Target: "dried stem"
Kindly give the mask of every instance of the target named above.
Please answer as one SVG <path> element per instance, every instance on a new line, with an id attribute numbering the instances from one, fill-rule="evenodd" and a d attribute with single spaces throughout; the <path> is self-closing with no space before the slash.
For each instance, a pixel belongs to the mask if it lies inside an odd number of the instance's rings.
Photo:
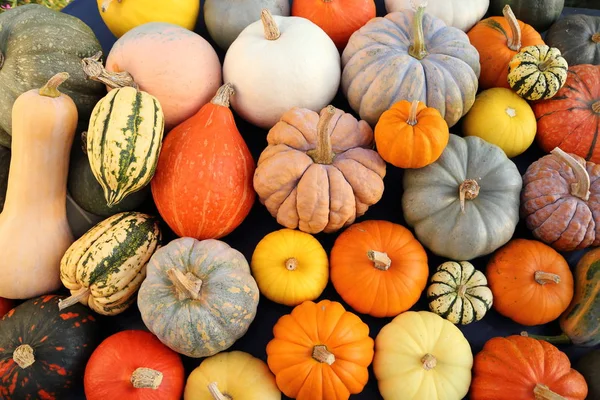
<path id="1" fill-rule="evenodd" d="M 465 211 L 465 200 L 471 200 L 475 199 L 478 195 L 480 190 L 480 186 L 475 180 L 471 179 L 466 179 L 459 187 L 459 199 L 462 213 Z"/>
<path id="2" fill-rule="evenodd" d="M 73 294 L 67 298 L 63 300 L 63 299 L 59 300 L 58 306 L 59 310 L 60 311 L 61 311 L 77 303 L 86 298 L 90 295 L 90 291 L 89 288 L 85 288 L 78 293 L 77 294 Z"/>
<path id="3" fill-rule="evenodd" d="M 566 400 L 566 398 L 554 392 L 546 385 L 539 383 L 537 383 L 535 387 L 533 392 L 534 394 L 535 400 Z"/>
<path id="4" fill-rule="evenodd" d="M 43 87 L 39 89 L 39 95 L 47 97 L 55 98 L 59 97 L 62 93 L 57 88 L 68 79 L 70 75 L 66 72 L 62 72 L 53 76 Z"/>
<path id="5" fill-rule="evenodd" d="M 200 293 L 202 286 L 202 280 L 196 277 L 196 276 L 189 272 L 185 274 L 177 268 L 170 268 L 167 272 L 168 277 L 175 286 L 179 295 L 179 300 L 190 299 L 196 300 L 200 297 Z"/>
<path id="6" fill-rule="evenodd" d="M 138 86 L 134 81 L 132 76 L 127 72 L 110 72 L 105 69 L 100 60 L 102 56 L 102 52 L 100 51 L 91 57 L 85 58 L 81 61 L 84 72 L 88 78 L 102 83 L 113 89 L 125 87 L 132 87 L 139 90 Z"/>
<path id="7" fill-rule="evenodd" d="M 521 47 L 521 31 L 519 23 L 510 6 L 506 5 L 503 9 L 503 14 L 507 21 L 511 29 L 511 36 L 508 40 L 507 44 L 510 49 L 514 51 L 519 51 Z"/>
<path id="8" fill-rule="evenodd" d="M 598 101 L 592 104 L 592 111 L 598 114 L 600 114 L 600 101 Z"/>
<path id="9" fill-rule="evenodd" d="M 590 186 L 591 184 L 589 175 L 584 165 L 583 165 L 575 158 L 561 149 L 557 147 L 551 151 L 551 153 L 571 167 L 577 181 L 577 182 L 571 184 L 570 191 L 571 195 L 580 198 L 585 201 L 589 200 L 590 192 Z"/>
<path id="10" fill-rule="evenodd" d="M 287 259 L 285 262 L 286 269 L 290 271 L 293 271 L 297 269 L 297 265 L 298 265 L 297 259 L 292 257 L 292 258 Z"/>
<path id="11" fill-rule="evenodd" d="M 593 34 L 591 38 L 592 41 L 596 43 L 600 43 L 600 32 Z"/>
<path id="12" fill-rule="evenodd" d="M 230 98 L 235 92 L 232 83 L 226 83 L 220 87 L 217 92 L 215 96 L 212 98 L 211 103 L 217 105 L 227 107 L 229 108 L 230 104 Z"/>
<path id="13" fill-rule="evenodd" d="M 417 113 L 418 107 L 420 102 L 418 100 L 414 100 L 411 104 L 411 106 L 407 123 L 408 124 L 412 126 L 416 125 L 418 121 L 417 120 Z"/>
<path id="14" fill-rule="evenodd" d="M 327 363 L 325 364 L 332 365 L 335 361 L 335 355 L 330 352 L 325 345 L 316 345 L 313 349 L 312 356 L 314 359 L 322 363 Z"/>
<path id="15" fill-rule="evenodd" d="M 428 371 L 436 367 L 437 363 L 437 359 L 432 354 L 428 353 L 422 357 L 421 361 L 424 369 Z"/>
<path id="16" fill-rule="evenodd" d="M 140 367 L 135 370 L 132 374 L 130 381 L 134 387 L 139 389 L 143 388 L 152 389 L 154 390 L 158 389 L 163 379 L 163 374 L 159 371 L 154 370 L 149 368 Z"/>
<path id="17" fill-rule="evenodd" d="M 225 395 L 218 389 L 217 382 L 213 382 L 208 385 L 208 389 L 210 393 L 214 400 L 231 400 L 230 396 Z"/>
<path id="18" fill-rule="evenodd" d="M 367 258 L 374 263 L 374 267 L 380 270 L 387 271 L 390 267 L 392 262 L 388 255 L 384 252 L 381 252 L 373 250 L 369 250 L 367 253 Z"/>
<path id="19" fill-rule="evenodd" d="M 268 40 L 277 40 L 281 34 L 279 29 L 272 15 L 268 9 L 263 9 L 261 13 L 261 20 L 263 24 L 265 37 Z"/>
<path id="20" fill-rule="evenodd" d="M 328 165 L 332 164 L 335 155 L 334 154 L 332 148 L 329 130 L 330 123 L 336 111 L 336 107 L 329 105 L 326 109 L 322 111 L 320 117 L 317 128 L 317 145 L 316 149 L 308 151 L 307 154 L 312 158 L 315 163 Z"/>
<path id="21" fill-rule="evenodd" d="M 425 39 L 423 31 L 423 18 L 425 11 L 425 5 L 419 5 L 414 16 L 413 23 L 412 31 L 413 35 L 413 43 L 410 45 L 408 53 L 413 57 L 419 60 L 424 59 L 427 55 L 427 51 L 425 43 Z"/>
<path id="22" fill-rule="evenodd" d="M 25 369 L 32 365 L 35 361 L 34 352 L 33 348 L 27 344 L 22 344 L 15 349 L 13 353 L 13 360 L 20 368 Z"/>
<path id="23" fill-rule="evenodd" d="M 558 284 L 561 280 L 559 275 L 542 271 L 535 271 L 534 275 L 534 279 L 538 284 L 543 285 L 550 283 Z"/>

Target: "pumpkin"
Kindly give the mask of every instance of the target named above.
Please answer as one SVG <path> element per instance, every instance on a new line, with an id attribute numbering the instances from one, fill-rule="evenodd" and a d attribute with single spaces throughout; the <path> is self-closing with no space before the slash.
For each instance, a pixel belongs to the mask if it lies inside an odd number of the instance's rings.
<path id="1" fill-rule="evenodd" d="M 482 350 L 475 357 L 473 368 L 473 379 L 469 396 L 473 400 L 504 400 L 525 399 L 548 400 L 584 400 L 588 392 L 587 385 L 582 375 L 572 368 L 568 356 L 554 346 L 544 341 L 519 336 L 495 337 L 487 341 Z"/>
<path id="2" fill-rule="evenodd" d="M 192 237 L 199 240 L 220 238 L 230 233 L 239 226 L 249 213 L 255 201 L 255 193 L 252 186 L 252 178 L 255 168 L 255 162 L 237 127 L 232 113 L 229 107 L 229 100 L 234 91 L 230 84 L 225 84 L 219 90 L 211 102 L 205 105 L 192 117 L 171 131 L 165 140 L 159 157 L 157 169 L 151 184 L 153 199 L 161 216 L 178 236 Z"/>
<path id="3" fill-rule="evenodd" d="M 155 336 L 148 332 L 140 330 L 125 330 L 112 335 L 105 339 L 93 352 L 86 366 L 84 378 L 85 395 L 87 400 L 123 399 L 139 400 L 180 400 L 183 390 L 185 377 L 183 364 L 180 356 L 161 343 Z"/>
<path id="4" fill-rule="evenodd" d="M 136 212 L 128 212 L 115 215 L 97 224 L 69 247 L 62 258 L 60 265 L 60 278 L 66 288 L 70 290 L 71 296 L 60 304 L 61 310 L 80 302 L 101 315 L 116 315 L 124 311 L 135 301 L 137 290 L 146 276 L 146 264 L 159 245 L 161 234 L 156 220 L 148 215 Z"/>
<path id="5" fill-rule="evenodd" d="M 314 300 L 319 297 L 327 285 L 329 277 L 329 262 L 327 254 L 317 239 L 309 234 L 300 231 L 288 229 L 282 229 L 268 234 L 257 245 L 253 253 L 251 263 L 252 274 L 256 280 L 260 292 L 271 301 L 289 306 L 295 306 L 307 300 Z"/>
<path id="6" fill-rule="evenodd" d="M 437 109 L 429 107 L 417 100 L 410 102 L 402 99 L 388 110 L 383 112 L 375 127 L 375 141 L 378 152 L 384 160 L 399 168 L 421 168 L 435 162 L 441 155 L 449 140 L 449 128 Z"/>
<path id="7" fill-rule="evenodd" d="M 376 338 L 376 351 L 373 363 L 373 368 L 381 396 L 387 400 L 413 400 L 434 399 L 461 400 L 467 394 L 471 380 L 471 371 L 473 357 L 469 343 L 460 330 L 454 325 L 436 314 L 425 311 L 409 311 L 399 315 L 381 329 Z"/>
<path id="8" fill-rule="evenodd" d="M 369 207 L 381 199 L 384 187 L 383 181 L 386 171 L 386 164 L 376 151 L 372 150 L 373 132 L 366 122 L 357 120 L 354 116 L 330 105 L 319 113 L 310 110 L 295 107 L 284 114 L 281 119 L 267 134 L 268 145 L 259 157 L 253 183 L 260 200 L 279 224 L 291 229 L 296 229 L 313 234 L 321 232 L 331 233 L 351 224 L 366 212 Z"/>
<path id="9" fill-rule="evenodd" d="M 28 300 L 13 309 L 0 320 L 0 395 L 3 400 L 37 399 L 54 400 L 69 398 L 73 388 L 82 380 L 86 364 L 99 339 L 100 328 L 91 312 L 82 305 L 76 305 L 68 311 L 60 312 L 57 303 L 64 297 L 55 295 L 47 295 Z"/>
<path id="10" fill-rule="evenodd" d="M 468 137 L 464 138 L 451 134 L 448 145 L 438 160 L 427 167 L 404 171 L 403 182 L 402 208 L 404 217 L 409 226 L 413 227 L 417 238 L 421 243 L 435 254 L 454 260 L 468 260 L 491 253 L 511 239 L 519 219 L 519 197 L 522 186 L 521 176 L 516 166 L 500 148 L 477 137 Z"/>
<path id="11" fill-rule="evenodd" d="M 147 276 L 140 288 L 138 295 L 138 305 L 144 325 L 166 345 L 180 354 L 196 358 L 211 356 L 230 347 L 238 339 L 245 334 L 255 317 L 259 299 L 259 291 L 246 260 L 242 254 L 221 241 L 210 239 L 199 241 L 192 238 L 180 238 L 174 240 L 154 253 L 147 266 Z"/>
<path id="12" fill-rule="evenodd" d="M 462 128 L 464 136 L 476 136 L 501 148 L 509 158 L 515 157 L 526 151 L 534 141 L 537 129 L 536 119 L 530 105 L 516 93 L 507 88 L 493 88 L 485 90 L 478 94 L 475 103 L 463 120 Z"/>
<path id="13" fill-rule="evenodd" d="M 590 399 L 600 398 L 600 379 L 598 379 L 598 373 L 600 370 L 600 349 L 590 351 L 582 357 L 576 365 L 576 370 L 582 374 L 588 385 L 588 395 Z"/>
<path id="14" fill-rule="evenodd" d="M 261 14 L 261 20 L 250 24 L 237 38 L 228 49 L 223 66 L 223 74 L 225 82 L 232 83 L 238 94 L 232 99 L 232 107 L 243 119 L 260 128 L 269 129 L 275 125 L 284 113 L 293 107 L 298 107 L 318 111 L 332 101 L 338 90 L 341 74 L 339 53 L 333 42 L 321 28 L 305 18 L 274 16 L 265 8 Z"/>
<path id="15" fill-rule="evenodd" d="M 157 99 L 164 113 L 165 130 L 169 131 L 192 116 L 209 101 L 221 84 L 221 66 L 218 56 L 210 44 L 199 35 L 189 30 L 173 24 L 158 22 L 151 22 L 139 26 L 130 30 L 115 42 L 106 60 L 106 69 L 108 73 L 102 75 L 110 89 L 115 87 L 114 76 L 120 77 L 125 73 L 134 79 L 140 90 L 148 93 Z"/>
<path id="16" fill-rule="evenodd" d="M 13 141 L 6 199 L 0 218 L 0 241 L 4 250 L 0 266 L 0 297 L 15 299 L 27 299 L 54 291 L 60 287 L 59 270 L 60 259 L 74 240 L 66 215 L 66 186 L 70 153 L 78 118 L 77 109 L 72 99 L 58 90 L 58 86 L 70 76 L 66 73 L 59 73 L 49 80 L 42 88 L 29 90 L 18 97 L 13 106 Z"/>
<path id="17" fill-rule="evenodd" d="M 380 220 L 368 220 L 351 226 L 338 236 L 331 251 L 331 280 L 336 290 L 345 302 L 358 312 L 378 317 L 386 317 L 395 316 L 409 309 L 417 302 L 426 286 L 428 274 L 427 253 L 409 230 L 400 225 Z"/>
<path id="18" fill-rule="evenodd" d="M 557 147 L 549 154 L 536 161 L 529 166 L 523 177 L 523 190 L 521 197 L 520 213 L 535 238 L 551 246 L 558 251 L 571 251 L 600 245 L 600 187 L 595 183 L 600 181 L 600 166 L 584 160 L 573 154 L 566 153 Z"/>
<path id="19" fill-rule="evenodd" d="M 494 307 L 496 311 L 522 325 L 530 326 L 545 324 L 558 318 L 567 308 L 573 297 L 573 276 L 564 257 L 550 247 L 538 241 L 523 239 L 515 239 L 494 253 L 487 266 L 486 274 L 488 282 L 494 296 Z"/>
<path id="20" fill-rule="evenodd" d="M 345 310 L 341 303 L 323 300 L 318 303 L 307 301 L 295 307 L 290 314 L 284 315 L 278 320 L 273 329 L 274 338 L 269 342 L 266 349 L 268 366 L 275 375 L 277 385 L 286 396 L 299 400 L 324 400 L 329 399 L 348 400 L 351 394 L 361 393 L 368 380 L 368 367 L 372 361 L 374 353 L 374 341 L 369 336 L 369 327 L 356 315 Z"/>
<path id="21" fill-rule="evenodd" d="M 91 112 L 96 103 L 106 92 L 101 84 L 87 79 L 81 68 L 81 58 L 91 56 L 101 49 L 99 42 L 90 28 L 78 18 L 48 8 L 37 4 L 29 4 L 16 7 L 0 14 L 0 25 L 2 33 L 0 39 L 0 111 L 0 146 L 11 147 L 12 119 L 11 109 L 18 96 L 30 90 L 42 87 L 51 77 L 60 72 L 67 72 L 71 78 L 62 86 L 62 91 L 74 101 L 78 111 L 80 125 L 84 127 Z"/>
<path id="22" fill-rule="evenodd" d="M 370 20 L 376 17 L 376 5 L 374 0 L 352 0 L 348 1 L 332 0 L 295 0 L 292 4 L 291 15 L 305 18 L 313 22 L 324 30 L 333 41 L 339 50 L 343 51 L 351 35 Z"/>
<path id="23" fill-rule="evenodd" d="M 342 90 L 353 110 L 372 126 L 376 125 L 382 113 L 401 100 L 418 100 L 439 111 L 450 128 L 470 109 L 473 104 L 478 87 L 478 79 L 480 71 L 479 55 L 463 33 L 456 28 L 446 26 L 443 21 L 427 13 L 423 5 L 416 12 L 407 9 L 372 19 L 352 36 L 342 55 Z"/>
<path id="24" fill-rule="evenodd" d="M 226 50 L 246 27 L 252 23 L 259 20 L 262 9 L 267 9 L 273 15 L 290 16 L 290 1 L 284 0 L 205 0 L 203 9 L 205 25 L 210 36 L 221 49 Z"/>
<path id="25" fill-rule="evenodd" d="M 600 65 L 576 65 L 569 68 L 566 83 L 553 98 L 537 102 L 532 105 L 533 110 L 537 119 L 537 143 L 546 153 L 557 147 L 567 152 L 575 154 L 594 163 L 600 163 L 600 141 L 595 140 L 600 133 Z"/>
<path id="26" fill-rule="evenodd" d="M 479 53 L 481 65 L 481 74 L 479 78 L 479 86 L 483 89 L 497 87 L 510 88 L 507 77 L 508 73 L 508 66 L 512 58 L 524 47 L 545 44 L 538 32 L 532 27 L 518 20 L 515 16 L 510 6 L 506 5 L 502 11 L 503 17 L 495 16 L 487 18 L 477 23 L 468 33 L 469 40 Z"/>
<path id="27" fill-rule="evenodd" d="M 145 0 L 97 0 L 98 10 L 103 21 L 115 37 L 119 38 L 132 29 L 143 24 L 153 22 L 163 22 L 178 25 L 191 31 L 194 30 L 199 13 L 200 5 L 197 0 L 185 0 L 172 3 L 159 0 L 153 0 L 149 2 Z"/>
<path id="28" fill-rule="evenodd" d="M 446 25 L 454 27 L 466 32 L 476 23 L 481 20 L 488 10 L 490 0 L 428 0 L 426 12 L 442 20 Z M 404 9 L 412 9 L 415 3 L 414 0 L 385 0 L 385 8 L 387 13 L 400 12 Z"/>
<path id="29" fill-rule="evenodd" d="M 0 318 L 10 311 L 15 306 L 15 302 L 13 300 L 2 298 L 0 296 Z"/>
<path id="30" fill-rule="evenodd" d="M 10 167 L 11 153 L 10 149 L 0 146 L 0 213 L 4 206 L 6 196 L 8 181 L 9 171 Z"/>
<path id="31" fill-rule="evenodd" d="M 427 290 L 427 298 L 430 310 L 455 324 L 466 325 L 482 319 L 492 306 L 493 302 L 493 295 L 487 284 L 487 279 L 483 273 L 475 269 L 473 265 L 466 261 L 457 262 L 449 261 L 438 266 L 431 278 L 431 283 Z"/>
<path id="32" fill-rule="evenodd" d="M 525 23 L 531 25 L 537 32 L 544 32 L 560 18 L 565 4 L 565 0 L 490 0 L 489 15 L 496 16 L 502 15 L 503 8 L 507 5 L 511 7 L 516 17 Z"/>
<path id="33" fill-rule="evenodd" d="M 204 359 L 200 365 L 192 371 L 187 380 L 185 387 L 184 400 L 226 400 L 230 399 L 241 400 L 252 400 L 256 399 L 267 400 L 281 400 L 281 393 L 276 384 L 275 379 L 265 362 L 247 353 L 239 351 L 223 352 Z"/>
<path id="34" fill-rule="evenodd" d="M 600 65 L 600 16 L 596 16 L 580 14 L 567 15 L 555 22 L 546 33 L 545 41 L 549 46 L 558 48 L 562 54 L 570 66 L 585 64 Z"/>

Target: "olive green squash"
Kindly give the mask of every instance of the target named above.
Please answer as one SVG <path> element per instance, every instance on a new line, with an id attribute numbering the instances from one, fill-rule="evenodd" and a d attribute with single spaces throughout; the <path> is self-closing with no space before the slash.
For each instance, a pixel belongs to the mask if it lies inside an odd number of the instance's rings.
<path id="1" fill-rule="evenodd" d="M 553 23 L 559 19 L 563 10 L 565 4 L 565 0 L 490 0 L 489 12 L 490 16 L 503 16 L 502 9 L 507 5 L 509 5 L 517 18 L 519 20 L 534 27 L 535 30 L 541 33 L 547 30 Z"/>
<path id="2" fill-rule="evenodd" d="M 241 253 L 220 240 L 210 239 L 201 241 L 184 237 L 172 241 L 155 252 L 147 266 L 147 275 L 138 292 L 138 305 L 144 325 L 166 345 L 176 352 L 194 358 L 207 357 L 228 349 L 234 342 L 245 334 L 256 315 L 259 299 L 259 289 L 252 275 L 247 261 Z"/>
<path id="3" fill-rule="evenodd" d="M 437 161 L 423 168 L 404 171 L 402 205 L 405 220 L 415 231 L 418 240 L 435 254 L 454 260 L 466 261 L 489 254 L 508 242 L 512 237 L 519 219 L 520 192 L 522 187 L 522 178 L 516 166 L 499 147 L 474 136 L 464 138 L 451 134 L 448 145 Z"/>
<path id="4" fill-rule="evenodd" d="M 600 349 L 596 349 L 587 353 L 579 360 L 575 366 L 575 369 L 583 375 L 588 385 L 588 399 L 600 399 Z"/>
<path id="5" fill-rule="evenodd" d="M 548 31 L 546 35 L 545 41 L 547 45 L 558 48 L 570 66 L 585 64 L 600 65 L 600 16 L 594 16 L 579 14 L 565 16 L 557 21 Z"/>
<path id="6" fill-rule="evenodd" d="M 99 42 L 90 28 L 78 18 L 35 4 L 20 6 L 0 14 L 0 145 L 10 148 L 12 119 L 11 112 L 12 106 L 17 97 L 28 90 L 42 87 L 53 76 L 59 72 L 67 72 L 70 78 L 61 85 L 61 92 L 72 98 L 77 107 L 80 127 L 84 129 L 94 106 L 107 91 L 103 84 L 87 79 L 81 67 L 81 59 L 92 55 L 101 50 Z"/>

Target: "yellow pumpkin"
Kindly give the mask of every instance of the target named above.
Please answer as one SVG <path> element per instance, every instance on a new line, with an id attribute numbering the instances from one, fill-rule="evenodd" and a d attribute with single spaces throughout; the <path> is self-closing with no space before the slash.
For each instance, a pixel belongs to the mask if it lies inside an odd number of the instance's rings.
<path id="1" fill-rule="evenodd" d="M 527 150 L 533 142 L 537 131 L 537 122 L 532 109 L 526 101 L 511 90 L 506 88 L 492 88 L 482 92 L 477 96 L 474 104 L 463 121 L 463 132 L 465 136 L 477 136 L 492 144 L 499 146 L 506 154 L 510 158 L 517 156 Z"/>
<path id="2" fill-rule="evenodd" d="M 317 239 L 307 233 L 290 229 L 281 229 L 265 236 L 258 244 L 253 254 L 251 262 L 252 273 L 262 294 L 269 299 L 277 303 L 289 306 L 295 306 L 307 300 L 314 300 L 319 297 L 327 285 L 329 277 L 329 264 L 327 254 Z"/>
<path id="3" fill-rule="evenodd" d="M 226 400 L 230 399 L 241 400 L 281 400 L 281 393 L 276 384 L 275 378 L 268 368 L 267 364 L 247 353 L 238 351 L 223 352 L 207 358 L 195 369 L 191 373 L 187 380 L 184 393 L 184 400 Z"/>
<path id="4" fill-rule="evenodd" d="M 162 22 L 174 24 L 190 30 L 194 29 L 199 14 L 200 4 L 199 0 L 179 0 L 175 1 L 155 0 L 97 0 L 98 9 L 104 22 L 112 33 L 118 38 L 122 36 L 130 30 L 140 25 L 151 22 Z"/>

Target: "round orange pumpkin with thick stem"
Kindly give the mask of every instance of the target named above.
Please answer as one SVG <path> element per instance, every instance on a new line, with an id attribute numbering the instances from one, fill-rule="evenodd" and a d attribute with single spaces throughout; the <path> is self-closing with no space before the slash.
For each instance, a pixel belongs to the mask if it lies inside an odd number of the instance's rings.
<path id="1" fill-rule="evenodd" d="M 386 221 L 371 220 L 355 224 L 346 229 L 336 240 L 331 252 L 330 263 L 332 284 L 345 302 L 358 312 L 378 317 L 388 317 L 395 316 L 407 310 L 417 302 L 426 286 L 429 271 L 426 252 L 410 231 L 403 226 Z"/>

